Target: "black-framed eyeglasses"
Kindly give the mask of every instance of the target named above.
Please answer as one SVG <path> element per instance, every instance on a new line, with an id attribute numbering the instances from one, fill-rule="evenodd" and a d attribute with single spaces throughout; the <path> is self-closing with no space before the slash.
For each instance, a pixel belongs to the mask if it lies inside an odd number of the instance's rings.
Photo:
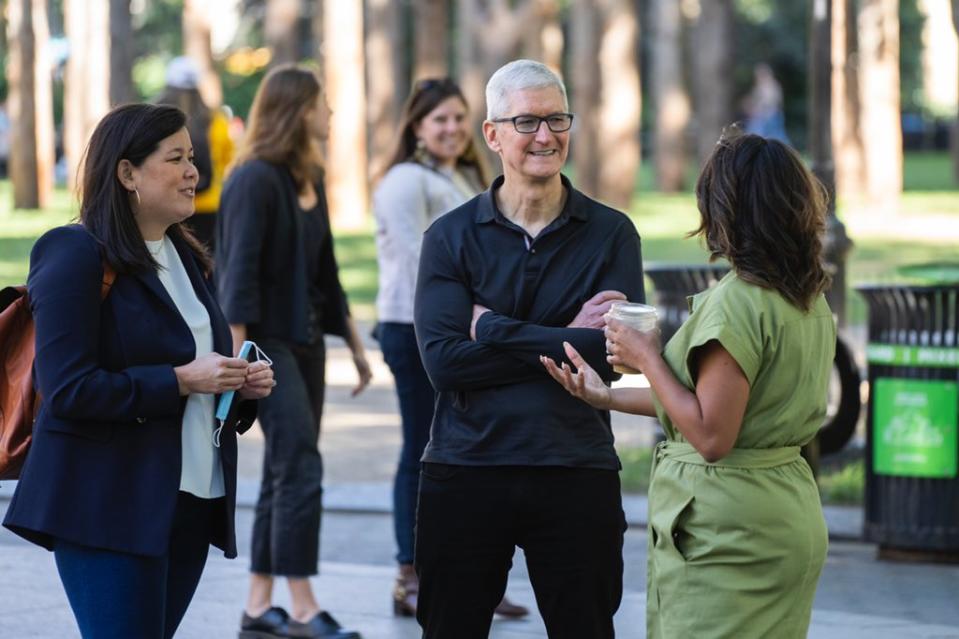
<path id="1" fill-rule="evenodd" d="M 537 132 L 544 121 L 551 132 L 557 133 L 567 131 L 571 128 L 574 116 L 572 113 L 555 113 L 545 116 L 539 116 L 528 114 L 524 114 L 508 118 L 499 118 L 491 120 L 496 123 L 511 122 L 518 133 L 525 134 L 533 134 Z"/>

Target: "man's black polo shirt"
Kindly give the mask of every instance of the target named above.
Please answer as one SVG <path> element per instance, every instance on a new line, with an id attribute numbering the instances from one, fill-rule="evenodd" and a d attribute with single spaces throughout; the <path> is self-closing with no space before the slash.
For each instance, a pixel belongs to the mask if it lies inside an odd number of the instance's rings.
<path id="1" fill-rule="evenodd" d="M 565 362 L 562 343 L 569 341 L 608 382 L 616 375 L 605 361 L 605 339 L 601 330 L 566 328 L 586 301 L 601 290 L 621 290 L 630 301 L 645 301 L 639 236 L 628 217 L 583 195 L 562 177 L 568 196 L 562 214 L 534 238 L 498 212 L 492 192 L 504 183 L 500 176 L 489 190 L 439 218 L 424 234 L 414 308 L 416 332 L 423 363 L 438 394 L 430 441 L 422 461 L 466 465 L 541 465 L 619 469 L 608 411 L 597 410 L 568 394 L 546 371 L 537 359 L 541 353 Z M 474 302 L 492 309 L 478 320 L 476 342 L 469 337 Z"/>

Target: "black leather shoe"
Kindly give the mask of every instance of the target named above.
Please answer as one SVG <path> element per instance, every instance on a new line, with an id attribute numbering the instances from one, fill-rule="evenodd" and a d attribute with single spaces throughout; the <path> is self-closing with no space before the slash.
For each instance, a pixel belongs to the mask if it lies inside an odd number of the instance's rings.
<path id="1" fill-rule="evenodd" d="M 500 603 L 497 606 L 494 611 L 495 613 L 507 618 L 518 619 L 523 617 L 529 614 L 529 610 L 524 606 L 515 603 L 511 601 L 504 596 Z"/>
<path id="2" fill-rule="evenodd" d="M 258 617 L 251 617 L 244 611 L 241 620 L 241 628 L 237 639 L 287 639 L 290 619 L 288 614 L 283 608 L 274 606 Z"/>
<path id="3" fill-rule="evenodd" d="M 362 639 L 358 632 L 344 629 L 328 612 L 324 611 L 314 616 L 309 622 L 301 623 L 291 619 L 288 623 L 288 633 L 285 637 L 301 639 Z"/>

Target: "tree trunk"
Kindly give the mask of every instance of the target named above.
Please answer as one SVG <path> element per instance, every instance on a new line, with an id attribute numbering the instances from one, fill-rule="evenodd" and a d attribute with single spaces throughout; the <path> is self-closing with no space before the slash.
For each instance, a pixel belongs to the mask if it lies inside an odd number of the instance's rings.
<path id="1" fill-rule="evenodd" d="M 54 144 L 51 75 L 50 61 L 47 53 L 48 27 L 45 0 L 9 0 L 7 8 L 8 60 L 7 69 L 8 93 L 7 102 L 10 119 L 10 150 L 8 170 L 13 187 L 13 208 L 41 208 L 48 205 L 53 185 Z"/>
<path id="2" fill-rule="evenodd" d="M 832 169 L 833 165 L 831 139 L 832 134 L 831 117 L 831 102 L 832 74 L 829 70 L 831 63 L 831 40 L 832 36 L 831 21 L 831 12 L 827 10 L 827 0 L 814 0 L 810 36 L 809 59 L 809 100 L 808 104 L 809 140 L 808 150 L 813 170 L 828 189 L 832 186 L 833 178 Z"/>
<path id="3" fill-rule="evenodd" d="M 734 36 L 733 31 L 734 9 L 732 0 L 700 0 L 700 13 L 693 25 L 693 45 L 695 49 L 690 53 L 693 79 L 697 155 L 701 165 L 711 153 L 725 126 L 731 123 L 734 117 L 731 90 Z"/>
<path id="4" fill-rule="evenodd" d="M 854 0 L 833 0 L 832 29 L 832 103 L 831 107 L 832 134 L 837 192 L 846 200 L 853 200 L 861 197 L 865 187 L 865 162 L 860 117 L 859 73 L 857 64 L 858 46 L 857 25 Z"/>
<path id="5" fill-rule="evenodd" d="M 638 56 L 639 23 L 635 1 L 629 0 L 604 0 L 604 22 L 599 54 L 602 87 L 599 107 L 598 146 L 602 150 L 599 174 L 599 198 L 613 205 L 626 209 L 631 205 L 640 163 L 641 90 Z"/>
<path id="6" fill-rule="evenodd" d="M 953 127 L 951 142 L 953 163 L 954 181 L 959 185 L 959 104 L 957 104 L 957 117 Z M 954 28 L 959 37 L 959 0 L 952 0 L 951 4 L 952 14 L 952 20 Z"/>
<path id="7" fill-rule="evenodd" d="M 471 131 L 478 136 L 486 116 L 485 86 L 489 76 L 479 36 L 475 29 L 477 21 L 482 20 L 482 0 L 458 0 L 456 15 L 456 45 L 457 67 L 459 83 L 470 109 Z M 494 176 L 500 172 L 499 158 L 488 149 L 484 143 L 480 141 L 479 150 L 488 163 Z"/>
<path id="8" fill-rule="evenodd" d="M 364 80 L 363 29 L 363 6 L 360 2 L 324 2 L 325 82 L 329 105 L 332 110 L 326 180 L 331 217 L 338 228 L 361 229 L 366 222 L 368 207 L 368 190 L 366 148 L 366 115 Z"/>
<path id="9" fill-rule="evenodd" d="M 318 71 L 322 78 L 323 72 L 323 49 L 322 45 L 323 35 L 323 14 L 324 0 L 312 0 L 310 7 L 311 14 L 310 35 L 312 57 L 317 61 L 318 67 Z"/>
<path id="10" fill-rule="evenodd" d="M 560 19 L 560 8 L 557 0 L 536 0 L 535 9 L 531 20 L 527 22 L 523 34 L 522 57 L 542 62 L 556 73 L 562 76 L 562 60 L 564 44 L 562 25 Z"/>
<path id="11" fill-rule="evenodd" d="M 271 66 L 297 62 L 300 58 L 299 43 L 300 45 L 299 22 L 301 0 L 267 0 L 264 23 L 264 35 L 267 45 L 272 50 Z"/>
<path id="12" fill-rule="evenodd" d="M 601 122 L 598 104 L 602 86 L 602 80 L 598 54 L 602 19 L 591 0 L 575 0 L 572 6 L 570 23 L 571 31 L 572 85 L 573 110 L 576 114 L 576 127 L 571 146 L 577 188 L 588 195 L 598 198 L 600 189 L 599 173 L 600 157 L 600 146 L 598 136 Z"/>
<path id="13" fill-rule="evenodd" d="M 449 75 L 448 54 L 449 11 L 446 0 L 413 0 L 415 58 L 413 68 L 413 79 L 444 77 Z"/>
<path id="14" fill-rule="evenodd" d="M 471 130 L 479 132 L 486 115 L 485 86 L 490 76 L 501 66 L 520 55 L 525 34 L 529 29 L 529 25 L 539 20 L 542 11 L 548 9 L 547 0 L 519 0 L 512 4 L 506 0 L 458 0 L 457 15 L 457 54 L 460 85 L 470 106 L 472 123 Z M 497 173 L 500 162 L 497 156 L 481 145 L 490 166 L 494 167 L 493 174 Z"/>
<path id="15" fill-rule="evenodd" d="M 832 107 L 832 86 L 835 74 L 832 68 L 833 13 L 832 6 L 837 0 L 816 0 L 813 5 L 810 33 L 809 82 L 809 151 L 812 171 L 824 186 L 827 194 L 827 209 L 826 230 L 823 246 L 823 257 L 832 270 L 833 277 L 830 289 L 826 293 L 830 306 L 835 314 L 839 327 L 844 326 L 846 317 L 846 260 L 852 244 L 836 214 L 835 194 L 836 190 L 832 142 L 833 128 L 831 123 Z"/>
<path id="16" fill-rule="evenodd" d="M 112 105 L 136 101 L 137 96 L 133 84 L 132 76 L 133 54 L 132 30 L 130 0 L 110 0 L 110 101 Z"/>
<path id="17" fill-rule="evenodd" d="M 860 80 L 862 104 L 862 130 L 869 132 L 863 139 L 866 162 L 866 193 L 870 204 L 880 212 L 891 213 L 896 210 L 902 189 L 902 136 L 900 119 L 899 68 L 899 39 L 898 0 L 863 0 L 859 17 L 860 51 Z"/>
<path id="18" fill-rule="evenodd" d="M 632 200 L 640 158 L 639 135 L 641 104 L 638 63 L 638 19 L 635 3 L 630 0 L 576 0 L 571 7 L 570 22 L 572 110 L 576 113 L 575 133 L 571 148 L 577 188 L 596 198 L 622 208 L 628 208 Z"/>
<path id="19" fill-rule="evenodd" d="M 400 52 L 404 50 L 401 14 L 401 5 L 391 0 L 367 0 L 366 69 L 367 73 L 368 134 L 370 163 L 369 174 L 374 177 L 384 170 L 394 148 L 404 99 L 407 89 L 406 75 Z"/>
<path id="20" fill-rule="evenodd" d="M 653 21 L 652 32 L 654 41 L 651 86 L 655 104 L 654 161 L 658 188 L 665 192 L 680 191 L 684 187 L 685 159 L 685 143 L 684 138 L 690 115 L 689 99 L 683 86 L 680 40 L 681 36 L 681 19 L 679 3 L 672 0 L 652 0 L 651 16 Z"/>
<path id="21" fill-rule="evenodd" d="M 214 108 L 222 105 L 223 97 L 221 82 L 214 66 L 211 43 L 211 19 L 209 5 L 202 0 L 184 0 L 184 6 L 182 18 L 184 49 L 186 55 L 193 59 L 199 68 L 201 77 L 199 90 L 207 106 Z"/>
<path id="22" fill-rule="evenodd" d="M 93 129 L 109 108 L 109 52 L 110 44 L 109 5 L 108 0 L 64 0 L 64 12 L 66 35 L 70 45 L 70 55 L 67 62 L 64 84 L 64 151 L 67 159 L 68 183 L 73 186 L 77 177 L 81 158 Z"/>

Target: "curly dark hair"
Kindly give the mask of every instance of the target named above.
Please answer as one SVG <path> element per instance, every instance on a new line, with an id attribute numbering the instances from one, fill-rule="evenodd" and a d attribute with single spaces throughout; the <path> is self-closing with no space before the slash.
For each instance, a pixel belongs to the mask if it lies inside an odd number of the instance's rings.
<path id="1" fill-rule="evenodd" d="M 701 215 L 701 224 L 690 236 L 702 235 L 713 260 L 720 257 L 726 258 L 741 279 L 761 287 L 778 291 L 786 300 L 803 311 L 808 311 L 819 294 L 829 287 L 831 279 L 822 261 L 822 240 L 825 228 L 826 192 L 819 180 L 808 170 L 796 152 L 781 141 L 733 131 L 720 139 L 701 172 L 696 187 L 697 204 Z"/>

